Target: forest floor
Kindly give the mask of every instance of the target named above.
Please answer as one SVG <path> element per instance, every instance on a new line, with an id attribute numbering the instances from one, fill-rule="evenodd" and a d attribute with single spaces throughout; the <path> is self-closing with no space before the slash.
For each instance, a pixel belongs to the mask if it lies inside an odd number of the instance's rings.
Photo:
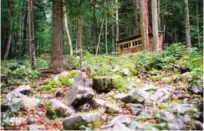
<path id="1" fill-rule="evenodd" d="M 17 60 L 6 61 L 2 61 L 1 90 L 1 129 L 10 130 L 72 130 L 76 129 L 85 130 L 203 130 L 203 80 L 202 76 L 203 72 L 203 55 L 196 50 L 188 52 L 186 48 L 180 45 L 173 45 L 161 53 L 154 53 L 142 52 L 137 54 L 123 55 L 101 55 L 95 56 L 85 52 L 83 64 L 85 68 L 79 69 L 78 58 L 69 58 L 64 62 L 69 64 L 69 70 L 63 72 L 59 74 L 40 74 L 36 71 L 31 69 L 27 59 L 21 62 L 16 63 Z M 50 59 L 44 55 L 37 61 L 41 63 L 40 67 L 47 67 Z"/>

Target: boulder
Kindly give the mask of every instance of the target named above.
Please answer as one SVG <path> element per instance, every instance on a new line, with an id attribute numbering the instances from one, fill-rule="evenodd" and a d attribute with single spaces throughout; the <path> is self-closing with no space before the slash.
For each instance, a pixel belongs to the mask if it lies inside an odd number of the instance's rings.
<path id="1" fill-rule="evenodd" d="M 116 88 L 114 84 L 114 80 L 118 78 L 119 77 L 121 76 L 96 76 L 98 77 L 94 77 L 93 80 L 93 89 L 97 91 L 96 92 L 100 93 L 103 92 L 107 93 L 107 92 L 111 91 L 111 90 Z"/>
<path id="2" fill-rule="evenodd" d="M 132 129 L 130 129 L 126 126 L 124 124 L 118 123 L 114 125 L 111 130 L 116 131 L 120 131 L 118 130 L 125 131 L 130 131 Z"/>
<path id="3" fill-rule="evenodd" d="M 73 87 L 76 87 L 80 85 L 83 86 L 85 86 L 86 81 L 88 80 L 88 76 L 86 74 L 85 70 L 83 69 L 80 73 L 78 77 L 74 80 L 73 85 Z"/>
<path id="4" fill-rule="evenodd" d="M 37 107 L 40 103 L 42 101 L 38 100 L 40 99 L 28 97 L 27 96 L 23 96 L 22 98 L 21 96 L 21 101 L 24 107 L 31 109 L 33 109 Z"/>
<path id="5" fill-rule="evenodd" d="M 173 120 L 167 124 L 168 129 L 171 130 L 184 130 L 185 129 L 185 125 L 180 119 L 176 119 L 174 120 Z"/>
<path id="6" fill-rule="evenodd" d="M 91 101 L 95 93 L 94 92 L 92 88 L 81 86 L 80 85 L 73 87 L 70 91 L 69 89 L 67 96 L 65 98 L 65 102 L 68 106 L 72 106 L 71 105 L 75 108 L 76 108 L 81 105 L 87 102 L 87 101 Z"/>
<path id="7" fill-rule="evenodd" d="M 101 113 L 97 112 L 88 112 L 90 113 L 85 113 L 75 114 L 69 117 L 64 119 L 63 122 L 63 126 L 65 130 L 72 130 L 79 129 L 79 126 L 82 125 L 94 122 L 95 121 L 100 119 L 101 115 Z"/>
<path id="8" fill-rule="evenodd" d="M 194 120 L 193 123 L 193 129 L 196 130 L 203 130 L 204 128 L 203 123 L 202 123 L 199 121 Z"/>
<path id="9" fill-rule="evenodd" d="M 118 115 L 112 119 L 108 125 L 109 127 L 119 124 L 123 124 L 127 125 L 130 124 L 131 120 L 129 117 L 130 116 L 124 115 Z"/>
<path id="10" fill-rule="evenodd" d="M 50 101 L 51 105 L 52 108 L 57 112 L 59 116 L 64 117 L 65 116 L 69 116 L 73 114 L 75 112 L 74 109 L 73 109 L 70 107 L 69 107 L 65 104 L 60 101 L 55 99 L 51 99 Z"/>
<path id="11" fill-rule="evenodd" d="M 131 74 L 131 73 L 128 68 L 124 68 L 126 69 L 122 69 L 120 73 L 124 76 L 130 76 Z"/>
<path id="12" fill-rule="evenodd" d="M 161 102 L 168 100 L 168 99 L 171 95 L 172 94 L 168 89 L 164 88 L 159 88 L 154 94 L 150 96 L 150 100 L 160 103 Z"/>
<path id="13" fill-rule="evenodd" d="M 142 124 L 135 121 L 132 121 L 128 126 L 129 129 L 134 130 L 145 130 L 145 125 Z"/>
<path id="14" fill-rule="evenodd" d="M 10 126 L 19 126 L 23 124 L 25 124 L 27 119 L 22 117 L 10 117 L 12 118 L 8 118 L 3 121 L 6 123 Z"/>
<path id="15" fill-rule="evenodd" d="M 185 114 L 189 112 L 193 111 L 197 112 L 197 109 L 191 105 L 189 104 L 172 104 L 174 105 L 170 105 L 168 109 L 169 112 L 177 113 L 181 114 Z"/>
<path id="16" fill-rule="evenodd" d="M 187 114 L 183 115 L 181 115 L 179 119 L 185 124 L 189 124 L 191 121 L 191 119 L 189 115 Z"/>
<path id="17" fill-rule="evenodd" d="M 166 121 L 167 119 L 167 122 L 173 121 L 177 118 L 174 116 L 175 115 L 169 112 L 165 111 L 166 112 L 162 112 L 160 113 L 161 117 L 163 117 Z"/>
<path id="18" fill-rule="evenodd" d="M 130 103 L 126 104 L 127 109 L 128 109 L 133 113 L 131 114 L 137 115 L 140 111 L 144 109 L 144 106 L 141 104 L 137 104 Z"/>
<path id="19" fill-rule="evenodd" d="M 101 99 L 93 99 L 94 103 L 97 108 L 98 105 L 98 107 L 102 106 L 100 107 L 104 107 L 108 110 L 105 111 L 115 112 L 118 113 L 122 112 L 122 108 L 118 107 L 117 105 L 113 104 Z"/>
<path id="20" fill-rule="evenodd" d="M 29 94 L 31 90 L 31 86 L 29 85 L 22 85 L 12 91 L 17 92 L 18 92 L 22 94 L 27 95 Z"/>

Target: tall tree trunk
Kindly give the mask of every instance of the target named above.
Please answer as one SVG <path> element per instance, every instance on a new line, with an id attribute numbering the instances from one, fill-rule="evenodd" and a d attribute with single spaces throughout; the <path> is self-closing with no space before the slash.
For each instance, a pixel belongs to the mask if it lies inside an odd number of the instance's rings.
<path id="1" fill-rule="evenodd" d="M 161 30 L 161 24 L 160 11 L 161 10 L 160 5 L 160 0 L 157 0 L 157 5 L 158 11 L 157 15 L 158 13 L 158 29 Z"/>
<path id="2" fill-rule="evenodd" d="M 138 35 L 139 33 L 139 21 L 138 23 L 139 19 L 138 15 L 139 9 L 138 11 L 139 4 L 138 6 L 139 2 L 138 4 L 139 1 L 137 0 L 133 0 L 133 4 L 134 8 L 133 7 L 134 11 L 134 27 L 135 25 L 134 30 L 134 35 Z"/>
<path id="3" fill-rule="evenodd" d="M 198 13 L 199 8 L 198 1 L 196 3 L 196 22 L 198 33 L 198 37 L 197 35 L 198 39 L 198 43 L 200 44 L 200 34 L 199 21 L 199 11 Z"/>
<path id="4" fill-rule="evenodd" d="M 104 18 L 105 24 L 105 28 L 104 32 L 105 36 L 105 50 L 106 54 L 108 54 L 108 50 L 107 37 L 107 13 L 105 13 Z"/>
<path id="5" fill-rule="evenodd" d="M 102 21 L 102 22 L 100 30 L 98 37 L 98 40 L 96 50 L 96 56 L 98 53 L 100 42 L 102 32 L 104 23 L 104 15 Z"/>
<path id="6" fill-rule="evenodd" d="M 92 20 L 93 18 L 92 23 L 93 21 L 92 26 L 92 32 L 93 42 L 92 46 L 95 47 L 96 43 L 97 43 L 97 37 L 96 39 L 97 35 L 96 27 L 97 29 L 96 24 L 97 21 L 96 16 L 96 8 L 94 4 L 93 9 L 93 16 Z M 94 47 L 93 50 L 94 53 L 95 49 Z"/>
<path id="7" fill-rule="evenodd" d="M 140 19 L 141 33 L 142 39 L 144 46 L 144 48 L 145 50 L 149 50 L 149 44 L 148 31 L 148 27 L 147 16 L 146 18 L 147 14 L 147 10 L 145 6 L 147 6 L 146 3 L 147 5 L 147 0 L 140 0 Z"/>
<path id="8" fill-rule="evenodd" d="M 191 48 L 192 44 L 191 46 L 191 40 L 190 27 L 189 13 L 189 9 L 188 0 L 184 0 L 185 4 L 185 21 L 186 35 L 186 42 L 188 47 Z"/>
<path id="9" fill-rule="evenodd" d="M 117 8 L 116 10 L 116 14 L 115 19 L 116 17 L 115 21 L 116 19 L 116 44 L 118 40 L 119 42 L 119 12 Z M 115 0 L 115 4 L 118 4 L 118 0 Z M 117 44 L 116 46 L 116 51 L 117 49 Z"/>
<path id="10" fill-rule="evenodd" d="M 9 0 L 9 7 L 8 18 L 9 24 L 8 35 L 8 39 L 5 53 L 4 58 L 4 60 L 6 60 L 8 56 L 10 49 L 11 42 L 12 38 L 12 33 L 13 19 L 13 7 L 14 1 L 13 0 Z"/>
<path id="11" fill-rule="evenodd" d="M 80 64 L 82 67 L 82 52 L 83 54 L 82 49 L 82 16 L 81 12 L 82 0 L 78 0 L 79 4 L 78 9 L 78 23 L 77 21 L 78 27 L 78 39 L 77 37 L 78 41 L 79 52 L 80 58 Z"/>
<path id="12" fill-rule="evenodd" d="M 70 49 L 69 53 L 70 51 L 70 56 L 73 56 L 73 52 L 72 39 L 71 38 L 69 29 L 68 24 L 67 16 L 66 9 L 66 4 L 64 7 L 64 20 L 65 28 L 67 35 L 67 37 L 69 45 L 69 51 Z"/>
<path id="13" fill-rule="evenodd" d="M 116 51 L 115 48 L 116 48 L 115 45 L 115 24 L 114 20 L 115 18 L 113 16 L 112 29 L 112 52 Z"/>
<path id="14" fill-rule="evenodd" d="M 159 42 L 160 44 L 159 40 L 158 31 L 158 20 L 157 5 L 157 0 L 153 0 L 151 1 L 152 3 L 151 2 L 152 8 L 152 19 L 153 33 L 153 40 L 154 48 L 156 51 L 160 51 L 160 47 Z"/>
<path id="15" fill-rule="evenodd" d="M 29 16 L 28 14 L 29 18 L 28 16 L 29 23 L 28 21 L 29 29 L 28 27 L 29 31 L 29 44 L 31 49 L 30 50 L 30 54 L 32 58 L 32 68 L 36 68 L 37 64 L 36 56 L 35 47 L 35 39 L 34 26 L 34 22 L 33 7 L 33 0 L 29 0 L 28 7 L 28 12 Z"/>
<path id="16" fill-rule="evenodd" d="M 68 22 L 69 20 L 68 25 L 69 23 L 69 28 L 70 36 L 72 36 L 72 17 L 73 13 L 72 2 L 71 0 L 68 0 L 69 8 L 70 13 L 69 11 L 69 17 Z"/>
<path id="17" fill-rule="evenodd" d="M 51 58 L 50 68 L 55 72 L 60 72 L 64 70 L 63 55 L 63 1 L 61 0 L 53 0 L 53 4 L 52 13 L 53 11 L 52 17 L 53 21 L 52 28 L 53 26 L 52 41 Z"/>

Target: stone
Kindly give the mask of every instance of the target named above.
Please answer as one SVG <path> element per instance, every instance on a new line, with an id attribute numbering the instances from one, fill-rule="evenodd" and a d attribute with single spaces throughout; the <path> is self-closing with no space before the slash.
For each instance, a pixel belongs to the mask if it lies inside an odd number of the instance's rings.
<path id="1" fill-rule="evenodd" d="M 167 120 L 169 122 L 175 120 L 177 118 L 174 116 L 175 115 L 169 112 L 165 111 L 166 112 L 162 112 L 160 113 L 161 117 L 165 118 L 165 120 Z"/>
<path id="2" fill-rule="evenodd" d="M 70 91 L 69 89 L 67 96 L 64 98 L 66 98 L 65 102 L 68 106 L 72 106 L 71 105 L 75 108 L 77 108 L 77 106 L 81 105 L 87 102 L 87 101 L 91 101 L 95 93 L 94 92 L 92 88 L 82 86 L 78 85 L 80 86 L 73 87 Z"/>
<path id="3" fill-rule="evenodd" d="M 172 104 L 174 105 L 170 105 L 168 109 L 169 113 L 170 112 L 176 113 L 185 114 L 189 112 L 193 111 L 197 112 L 197 109 L 192 106 L 193 105 L 187 104 Z"/>
<path id="4" fill-rule="evenodd" d="M 111 130 L 118 131 L 118 130 L 125 131 L 130 131 L 130 129 L 123 124 L 119 123 L 115 124 Z"/>
<path id="5" fill-rule="evenodd" d="M 126 104 L 127 109 L 128 109 L 133 113 L 131 114 L 137 115 L 140 111 L 144 109 L 144 106 L 141 104 L 137 104 L 130 103 Z"/>
<path id="6" fill-rule="evenodd" d="M 146 100 L 148 100 L 149 94 L 147 91 L 140 89 L 135 89 L 133 90 L 132 90 L 125 94 L 126 93 L 121 93 L 115 96 L 114 98 L 122 101 L 126 103 L 142 103 Z"/>
<path id="7" fill-rule="evenodd" d="M 56 88 L 55 95 L 56 97 L 60 97 L 63 96 L 64 93 L 62 88 Z"/>
<path id="8" fill-rule="evenodd" d="M 51 105 L 52 108 L 57 112 L 59 116 L 64 117 L 65 116 L 69 116 L 73 114 L 74 113 L 75 113 L 74 109 L 73 109 L 70 107 L 69 107 L 65 104 L 60 101 L 55 99 L 51 99 L 50 101 Z"/>
<path id="9" fill-rule="evenodd" d="M 193 129 L 196 130 L 203 130 L 204 128 L 203 129 L 204 126 L 202 125 L 204 124 L 199 121 L 194 120 L 193 123 Z"/>
<path id="10" fill-rule="evenodd" d="M 150 96 L 150 100 L 154 101 L 158 103 L 168 100 L 168 99 L 171 95 L 171 93 L 165 88 L 159 88 L 154 94 Z"/>
<path id="11" fill-rule="evenodd" d="M 203 88 L 201 87 L 193 87 L 190 89 L 194 94 L 203 95 Z"/>
<path id="12" fill-rule="evenodd" d="M 118 115 L 112 119 L 108 125 L 109 126 L 113 126 L 117 124 L 125 124 L 126 125 L 130 124 L 131 120 L 127 115 Z"/>
<path id="13" fill-rule="evenodd" d="M 41 131 L 44 127 L 44 125 L 31 124 L 30 126 L 29 124 L 29 131 Z"/>
<path id="14" fill-rule="evenodd" d="M 21 97 L 24 96 L 24 95 L 18 92 L 17 92 L 11 91 L 13 92 L 9 92 L 6 96 L 6 99 L 11 102 L 17 104 L 15 103 L 19 103 L 21 101 Z"/>
<path id="15" fill-rule="evenodd" d="M 93 78 L 93 88 L 96 92 L 101 93 L 107 93 L 112 90 L 116 88 L 114 84 L 114 80 L 120 77 L 121 76 L 117 76 L 118 75 L 114 76 L 97 76 Z"/>
<path id="16" fill-rule="evenodd" d="M 29 85 L 22 85 L 12 91 L 17 92 L 18 92 L 22 94 L 27 95 L 29 94 L 31 90 L 31 86 Z"/>
<path id="17" fill-rule="evenodd" d="M 181 114 L 180 119 L 184 124 L 189 124 L 191 121 L 191 119 L 189 115 L 187 114 L 183 115 L 182 116 Z"/>
<path id="18" fill-rule="evenodd" d="M 132 121 L 128 126 L 129 129 L 134 130 L 145 130 L 145 126 L 142 124 L 135 121 Z"/>
<path id="19" fill-rule="evenodd" d="M 63 126 L 65 130 L 72 130 L 79 129 L 79 126 L 85 124 L 91 123 L 95 121 L 100 119 L 101 115 L 101 113 L 97 112 L 91 112 L 87 113 L 81 113 L 75 114 L 69 117 L 64 119 L 63 122 Z"/>
<path id="20" fill-rule="evenodd" d="M 86 81 L 88 80 L 88 76 L 86 74 L 85 70 L 82 70 L 79 75 L 74 81 L 73 83 L 73 87 L 76 87 L 80 85 L 81 86 L 85 86 Z"/>
<path id="21" fill-rule="evenodd" d="M 32 109 L 36 108 L 40 103 L 41 101 L 39 99 L 35 98 L 28 97 L 26 96 L 22 96 L 21 98 L 21 102 L 23 106 L 27 108 Z"/>
<path id="22" fill-rule="evenodd" d="M 119 113 L 122 112 L 122 108 L 118 107 L 117 105 L 113 104 L 101 99 L 95 99 L 97 98 L 93 99 L 95 105 L 101 107 L 99 106 L 104 107 L 108 109 L 108 111 L 115 112 Z"/>
<path id="23" fill-rule="evenodd" d="M 12 118 L 8 118 L 3 121 L 6 123 L 10 126 L 19 126 L 23 124 L 25 124 L 27 119 L 22 117 L 10 117 Z"/>
<path id="24" fill-rule="evenodd" d="M 131 73 L 128 68 L 126 68 L 122 70 L 121 73 L 122 75 L 126 76 L 130 76 L 131 74 Z"/>
<path id="25" fill-rule="evenodd" d="M 171 130 L 184 130 L 185 129 L 185 125 L 180 119 L 176 119 L 171 121 L 167 124 L 168 129 Z"/>

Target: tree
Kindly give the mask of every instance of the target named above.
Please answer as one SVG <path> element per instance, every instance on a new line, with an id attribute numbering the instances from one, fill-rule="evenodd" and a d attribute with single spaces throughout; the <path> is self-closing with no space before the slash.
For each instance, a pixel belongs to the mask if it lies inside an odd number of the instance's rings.
<path id="1" fill-rule="evenodd" d="M 103 15 L 102 21 L 101 28 L 100 26 L 100 31 L 98 36 L 98 40 L 96 50 L 96 56 L 98 53 L 100 42 L 101 36 L 104 23 L 104 17 Z"/>
<path id="2" fill-rule="evenodd" d="M 116 24 L 116 42 L 119 41 L 119 12 L 117 7 L 116 12 L 115 18 Z M 115 4 L 118 4 L 118 0 L 115 0 Z M 116 47 L 117 47 L 117 46 L 116 45 Z M 116 48 L 116 50 L 117 50 L 117 49 Z"/>
<path id="3" fill-rule="evenodd" d="M 61 0 L 53 0 L 52 15 L 52 26 L 53 30 L 52 35 L 52 42 L 51 57 L 50 70 L 51 68 L 53 72 L 59 72 L 63 71 L 64 67 L 63 58 L 63 1 Z"/>
<path id="4" fill-rule="evenodd" d="M 191 40 L 190 27 L 189 11 L 188 2 L 188 0 L 184 0 L 185 6 L 185 25 L 186 31 L 185 29 L 186 33 L 186 42 L 188 47 L 191 48 L 192 44 L 191 46 Z"/>
<path id="5" fill-rule="evenodd" d="M 77 41 L 78 45 L 79 49 L 78 49 L 80 57 L 80 63 L 82 67 L 82 52 L 83 54 L 82 49 L 82 28 L 83 30 L 82 23 L 82 14 L 81 10 L 82 6 L 81 8 L 82 4 L 82 0 L 78 0 L 79 5 L 78 8 L 78 14 L 77 12 L 78 16 L 77 14 L 78 17 L 77 22 L 78 32 L 77 36 L 78 42 Z"/>
<path id="6" fill-rule="evenodd" d="M 12 33 L 13 19 L 13 7 L 14 1 L 13 0 L 9 0 L 9 5 L 8 18 L 9 26 L 8 35 L 8 39 L 5 53 L 4 58 L 4 60 L 6 60 L 8 56 L 10 49 L 10 47 L 12 39 Z"/>
<path id="7" fill-rule="evenodd" d="M 108 46 L 107 42 L 108 44 L 107 35 L 107 11 L 105 11 L 104 14 L 105 28 L 104 33 L 105 33 L 104 37 L 105 35 L 105 51 L 107 55 L 108 53 Z M 105 6 L 107 4 L 106 1 L 106 0 L 105 1 Z"/>
<path id="8" fill-rule="evenodd" d="M 144 49 L 147 50 L 149 49 L 149 45 L 148 30 L 148 21 L 146 15 L 147 17 L 147 12 L 146 8 L 147 4 L 147 0 L 140 0 L 140 20 L 141 32 L 142 40 L 144 45 Z"/>
<path id="9" fill-rule="evenodd" d="M 36 54 L 35 45 L 35 39 L 34 26 L 34 22 L 33 7 L 33 0 L 29 0 L 28 5 L 28 25 L 29 41 L 29 48 L 30 46 L 29 52 L 30 50 L 29 54 L 31 55 L 32 59 L 32 68 L 36 68 L 37 64 Z"/>
<path id="10" fill-rule="evenodd" d="M 158 20 L 157 5 L 157 0 L 153 0 L 151 1 L 152 3 L 151 2 L 152 8 L 152 19 L 153 33 L 153 43 L 156 51 L 159 51 L 160 49 L 158 32 Z"/>
<path id="11" fill-rule="evenodd" d="M 64 20 L 65 28 L 67 35 L 67 37 L 69 45 L 70 53 L 69 51 L 71 57 L 72 55 L 73 57 L 73 52 L 72 39 L 71 38 L 69 29 L 68 24 L 67 15 L 66 10 L 66 6 L 64 6 Z"/>

